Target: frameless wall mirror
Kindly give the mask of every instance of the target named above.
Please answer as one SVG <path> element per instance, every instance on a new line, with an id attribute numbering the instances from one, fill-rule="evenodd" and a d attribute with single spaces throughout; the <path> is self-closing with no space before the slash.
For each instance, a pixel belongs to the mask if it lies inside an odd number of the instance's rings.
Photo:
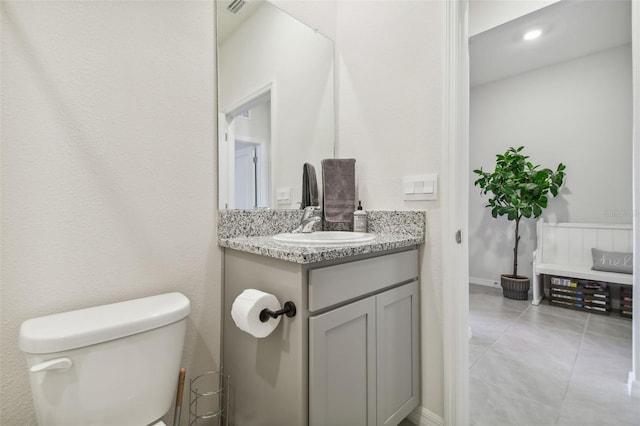
<path id="1" fill-rule="evenodd" d="M 301 198 L 303 165 L 308 162 L 315 167 L 320 182 L 320 160 L 334 156 L 334 48 L 331 40 L 266 1 L 248 0 L 217 0 L 218 100 L 219 207 L 223 209 L 282 208 L 298 208 Z"/>

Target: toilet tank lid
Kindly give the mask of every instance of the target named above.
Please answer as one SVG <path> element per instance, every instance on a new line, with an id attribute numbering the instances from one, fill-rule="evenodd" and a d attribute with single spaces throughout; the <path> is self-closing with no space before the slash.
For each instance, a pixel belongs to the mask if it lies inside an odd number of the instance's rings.
<path id="1" fill-rule="evenodd" d="M 175 292 L 72 311 L 31 319 L 22 323 L 19 335 L 19 346 L 22 351 L 28 353 L 51 353 L 64 351 L 87 346 L 120 338 L 157 328 L 179 321 L 187 316 L 190 312 L 190 303 L 188 298 L 181 293 Z"/>

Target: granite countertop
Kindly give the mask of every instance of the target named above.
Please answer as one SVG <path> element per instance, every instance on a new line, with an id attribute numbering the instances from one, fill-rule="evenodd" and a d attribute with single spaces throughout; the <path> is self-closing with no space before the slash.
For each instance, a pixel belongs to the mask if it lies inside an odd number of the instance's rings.
<path id="1" fill-rule="evenodd" d="M 270 236 L 289 231 L 298 225 L 302 216 L 302 210 L 223 210 L 219 212 L 218 237 L 218 246 L 302 264 L 307 264 L 416 246 L 425 243 L 426 215 L 424 211 L 367 211 L 369 233 L 376 236 L 375 240 L 361 243 L 346 244 L 341 246 L 316 246 L 312 247 L 294 246 L 276 242 Z"/>
<path id="2" fill-rule="evenodd" d="M 375 234 L 375 240 L 363 243 L 346 244 L 337 247 L 323 246 L 308 247 L 304 246 L 294 246 L 276 242 L 269 236 L 250 236 L 220 239 L 218 244 L 223 247 L 297 263 L 302 264 L 307 264 L 359 255 L 386 251 L 400 248 L 416 246 L 424 243 L 424 237 L 401 234 L 385 233 L 383 234 Z"/>

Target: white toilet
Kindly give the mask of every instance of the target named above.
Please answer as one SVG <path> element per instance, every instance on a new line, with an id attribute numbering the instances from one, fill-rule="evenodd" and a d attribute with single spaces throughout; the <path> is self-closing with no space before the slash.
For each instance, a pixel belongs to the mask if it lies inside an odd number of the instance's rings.
<path id="1" fill-rule="evenodd" d="M 73 311 L 27 320 L 20 326 L 19 347 L 26 355 L 36 416 L 40 426 L 126 426 L 165 425 L 158 420 L 171 408 L 178 381 L 187 317 L 190 311 L 190 301 L 181 293 L 168 293 L 150 297 Z"/>

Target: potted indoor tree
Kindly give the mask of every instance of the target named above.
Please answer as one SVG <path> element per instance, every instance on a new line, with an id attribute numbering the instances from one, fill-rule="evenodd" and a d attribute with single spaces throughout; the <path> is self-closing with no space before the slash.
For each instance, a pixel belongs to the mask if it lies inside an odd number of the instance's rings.
<path id="1" fill-rule="evenodd" d="M 492 217 L 507 216 L 508 220 L 515 222 L 513 257 L 513 269 L 511 274 L 501 274 L 501 284 L 504 296 L 509 298 L 523 300 L 527 300 L 530 283 L 530 278 L 518 275 L 518 265 L 519 227 L 521 218 L 538 218 L 547 206 L 549 195 L 557 196 L 559 189 L 563 183 L 565 175 L 565 166 L 560 162 L 555 171 L 535 165 L 528 161 L 528 157 L 522 153 L 524 146 L 516 148 L 511 147 L 503 154 L 498 154 L 494 171 L 486 172 L 481 168 L 473 171 L 479 176 L 473 185 L 481 187 L 481 194 L 489 197 L 487 207 L 491 208 Z"/>

